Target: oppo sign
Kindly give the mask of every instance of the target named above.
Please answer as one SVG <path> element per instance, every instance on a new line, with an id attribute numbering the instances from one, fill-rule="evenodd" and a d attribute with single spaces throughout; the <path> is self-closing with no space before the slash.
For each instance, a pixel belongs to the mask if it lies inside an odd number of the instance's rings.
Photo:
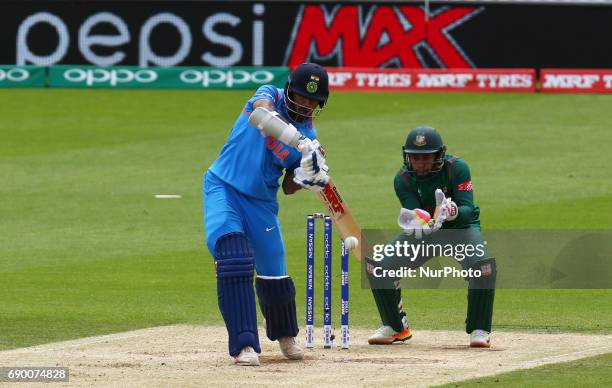
<path id="1" fill-rule="evenodd" d="M 50 71 L 50 86 L 55 87 L 75 86 L 80 85 L 90 87 L 115 87 L 148 88 L 233 88 L 255 87 L 275 81 L 275 72 L 261 69 L 250 71 L 236 69 L 231 69 L 168 67 L 152 67 L 148 68 L 126 67 L 108 67 L 104 68 L 69 66 L 51 66 Z M 287 78 L 283 73 L 282 79 Z"/>
<path id="2" fill-rule="evenodd" d="M 208 87 L 212 85 L 223 85 L 230 88 L 236 85 L 249 83 L 264 84 L 271 82 L 274 78 L 274 74 L 268 71 L 260 70 L 252 72 L 237 70 L 228 71 L 218 70 L 184 70 L 179 77 L 182 82 L 190 84 L 200 84 L 204 87 Z"/>
<path id="3" fill-rule="evenodd" d="M 30 76 L 29 71 L 25 69 L 15 68 L 4 70 L 0 68 L 0 82 L 4 81 L 13 82 L 22 82 L 27 80 Z"/>
<path id="4" fill-rule="evenodd" d="M 91 86 L 95 84 L 107 83 L 111 86 L 115 86 L 120 83 L 129 83 L 133 82 L 142 83 L 148 83 L 155 82 L 158 77 L 157 73 L 153 70 L 145 69 L 134 71 L 126 69 L 114 69 L 110 70 L 106 69 L 87 69 L 73 68 L 64 71 L 64 77 L 68 82 L 80 83 L 84 82 L 86 85 Z"/>
<path id="5" fill-rule="evenodd" d="M 181 64 L 192 50 L 194 37 L 187 22 L 178 15 L 167 12 L 160 12 L 146 19 L 139 29 L 138 38 L 138 66 L 175 66 Z M 71 44 L 69 30 L 65 22 L 57 15 L 47 12 L 38 12 L 25 18 L 18 27 L 17 36 L 16 65 L 50 65 L 60 63 L 66 55 Z M 78 50 L 85 60 L 92 64 L 100 66 L 111 66 L 119 64 L 126 58 L 126 53 L 118 48 L 131 42 L 133 38 L 127 24 L 122 18 L 111 12 L 100 12 L 87 17 L 78 29 Z M 221 47 L 226 55 L 218 55 L 206 50 L 198 55 L 204 66 L 231 66 L 243 60 L 244 49 L 241 41 L 232 36 L 219 33 L 218 29 L 226 30 L 239 26 L 242 22 L 242 18 L 227 12 L 217 12 L 205 18 L 201 25 L 201 35 L 195 38 L 202 38 L 216 47 Z M 57 41 L 50 54 L 36 54 L 28 45 L 28 36 L 31 29 L 40 24 L 46 24 L 52 27 L 58 35 Z M 179 35 L 179 43 L 171 55 L 162 55 L 155 52 L 151 46 L 151 35 L 156 28 L 165 24 L 175 29 Z M 262 20 L 254 20 L 249 31 L 252 41 L 252 52 L 251 65 L 256 66 L 263 65 L 264 43 L 263 45 L 264 25 Z M 262 16 L 266 10 L 263 4 L 253 4 L 252 11 L 255 16 Z M 93 32 L 100 25 L 111 26 L 114 33 L 98 34 Z M 94 52 L 93 46 L 101 46 L 107 49 L 105 54 Z"/>

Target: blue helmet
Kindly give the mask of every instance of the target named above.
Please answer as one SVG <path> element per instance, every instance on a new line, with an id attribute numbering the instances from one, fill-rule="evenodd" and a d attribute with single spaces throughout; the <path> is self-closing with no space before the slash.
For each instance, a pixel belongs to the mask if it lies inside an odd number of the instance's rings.
<path id="1" fill-rule="evenodd" d="M 329 94 L 329 81 L 327 71 L 321 66 L 314 63 L 303 63 L 296 68 L 289 76 L 285 87 L 284 96 L 286 105 L 288 110 L 293 116 L 310 117 L 315 117 L 319 115 L 326 104 Z M 297 107 L 304 108 L 294 101 L 293 94 L 296 94 L 319 102 L 319 107 L 313 110 L 309 109 L 309 114 L 305 114 Z"/>

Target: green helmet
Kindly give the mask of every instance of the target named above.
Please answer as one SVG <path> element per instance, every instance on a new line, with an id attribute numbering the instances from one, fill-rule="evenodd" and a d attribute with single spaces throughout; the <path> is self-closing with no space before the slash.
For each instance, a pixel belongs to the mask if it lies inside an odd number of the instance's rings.
<path id="1" fill-rule="evenodd" d="M 409 159 L 409 154 L 437 154 L 430 172 L 424 176 L 420 176 L 416 178 L 426 179 L 436 175 L 442 168 L 444 164 L 444 158 L 446 149 L 441 136 L 435 128 L 427 126 L 420 126 L 411 130 L 408 135 L 405 144 L 402 148 L 403 158 L 404 163 L 407 167 L 408 171 L 416 175 Z"/>

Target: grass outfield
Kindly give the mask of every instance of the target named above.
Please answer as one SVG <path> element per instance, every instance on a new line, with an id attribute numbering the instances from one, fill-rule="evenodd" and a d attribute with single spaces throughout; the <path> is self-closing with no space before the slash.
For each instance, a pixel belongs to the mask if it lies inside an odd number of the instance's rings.
<path id="1" fill-rule="evenodd" d="M 549 365 L 500 374 L 490 377 L 467 380 L 438 386 L 436 388 L 493 387 L 521 387 L 532 386 L 557 388 L 558 387 L 581 387 L 594 386 L 603 387 L 612 385 L 612 353 L 587 358 L 572 362 Z"/>
<path id="2" fill-rule="evenodd" d="M 28 90 L 0 90 L 0 176 L 4 177 L 0 189 L 0 349 L 173 323 L 221 324 L 212 261 L 203 244 L 201 174 L 217 155 L 249 92 L 149 91 L 32 89 Z M 399 206 L 392 189 L 393 176 L 401 164 L 400 149 L 409 128 L 424 123 L 440 128 L 450 152 L 464 157 L 470 164 L 484 229 L 525 228 L 610 228 L 612 224 L 612 186 L 607 148 L 612 142 L 612 95 L 334 93 L 324 114 L 318 120 L 319 138 L 326 147 L 333 177 L 362 226 L 370 228 L 393 228 Z M 498 290 L 493 325 L 501 330 L 612 332 L 612 309 L 600 307 L 612 304 L 611 290 Z M 289 271 L 297 283 L 299 322 L 303 322 L 305 214 L 322 209 L 315 195 L 302 191 L 291 197 L 279 196 L 281 222 L 287 246 Z M 465 290 L 418 290 L 403 293 L 414 328 L 461 329 L 465 318 Z M 373 328 L 379 325 L 371 295 L 354 281 L 351 293 L 351 324 Z M 183 199 L 155 199 L 154 194 L 181 194 Z M 359 279 L 358 267 L 352 266 L 352 279 Z"/>

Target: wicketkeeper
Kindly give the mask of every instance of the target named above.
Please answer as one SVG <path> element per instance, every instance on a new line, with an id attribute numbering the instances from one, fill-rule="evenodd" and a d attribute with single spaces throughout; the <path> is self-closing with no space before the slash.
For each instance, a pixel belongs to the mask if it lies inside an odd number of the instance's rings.
<path id="1" fill-rule="evenodd" d="M 260 87 L 252 98 L 248 100 L 237 119 L 220 154 L 204 175 L 204 215 L 206 242 L 216 264 L 218 304 L 226 325 L 229 339 L 229 353 L 238 365 L 259 365 L 260 342 L 258 337 L 253 276 L 257 271 L 256 290 L 260 307 L 266 323 L 266 333 L 270 340 L 278 340 L 283 354 L 290 359 L 302 359 L 303 351 L 294 340 L 298 333 L 294 284 L 286 269 L 285 249 L 278 217 L 277 193 L 280 177 L 284 175 L 282 185 L 284 194 L 291 194 L 302 187 L 315 191 L 321 190 L 329 180 L 325 158 L 317 141 L 313 120 L 325 106 L 329 95 L 327 71 L 313 62 L 299 65 L 289 77 L 284 90 L 268 84 Z M 280 115 L 299 130 L 302 135 L 312 140 L 301 152 L 280 142 L 249 124 L 248 117 L 257 107 L 263 107 Z"/>
<path id="2" fill-rule="evenodd" d="M 450 242 L 444 241 L 440 230 L 453 230 L 462 244 L 484 247 L 479 218 L 480 210 L 473 200 L 473 187 L 469 168 L 466 162 L 460 158 L 446 154 L 446 148 L 438 131 L 432 127 L 422 126 L 411 130 L 403 147 L 403 165 L 395 177 L 394 188 L 402 207 L 397 223 L 405 230 L 395 241 L 418 243 L 422 241 L 432 244 Z M 460 262 L 464 270 L 480 271 L 481 276 L 468 278 L 468 299 L 466 331 L 470 336 L 470 347 L 489 347 L 495 289 L 496 269 L 495 258 L 489 257 L 484 248 L 464 258 Z M 390 344 L 397 341 L 404 341 L 412 337 L 402 301 L 399 277 L 387 283 L 396 285 L 389 288 L 373 288 L 372 290 L 383 324 L 367 341 L 371 344 Z M 391 256 L 384 257 L 380 263 L 369 261 L 368 274 L 371 284 L 376 283 L 371 270 L 375 265 L 397 268 L 401 265 L 417 268 L 429 260 L 431 256 L 422 255 L 413 261 Z"/>

